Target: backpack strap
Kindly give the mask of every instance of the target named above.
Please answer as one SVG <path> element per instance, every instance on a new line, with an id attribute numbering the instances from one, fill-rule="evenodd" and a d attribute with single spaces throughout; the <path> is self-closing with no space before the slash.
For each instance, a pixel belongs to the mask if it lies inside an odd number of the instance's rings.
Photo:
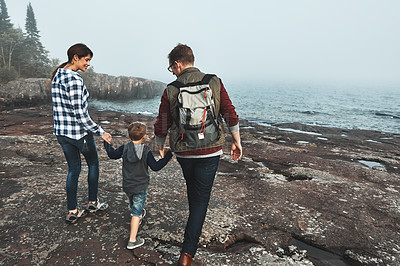
<path id="1" fill-rule="evenodd" d="M 214 74 L 205 74 L 201 82 L 201 84 L 208 84 L 213 77 L 217 75 Z"/>
<path id="2" fill-rule="evenodd" d="M 179 81 L 176 80 L 172 82 L 167 85 L 167 86 L 171 86 L 170 85 L 175 87 L 179 89 L 182 87 L 186 86 L 186 85 Z"/>
<path id="3" fill-rule="evenodd" d="M 177 80 L 174 81 L 168 84 L 168 86 L 173 86 L 179 89 L 183 87 L 190 86 L 201 85 L 205 84 L 209 84 L 210 80 L 215 76 L 217 76 L 214 74 L 205 74 L 201 81 L 188 83 L 187 84 L 183 84 L 183 83 Z"/>

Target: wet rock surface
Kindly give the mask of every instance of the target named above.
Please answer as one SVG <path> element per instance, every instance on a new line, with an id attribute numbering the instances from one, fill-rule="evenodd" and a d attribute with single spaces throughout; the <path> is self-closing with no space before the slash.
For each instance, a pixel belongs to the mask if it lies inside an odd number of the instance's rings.
<path id="1" fill-rule="evenodd" d="M 230 142 L 225 145 L 213 191 L 208 212 L 194 265 L 400 265 L 400 135 L 370 131 L 337 129 L 307 126 L 299 124 L 259 125 L 241 121 L 241 131 L 244 156 L 237 164 L 227 156 Z M 100 160 L 99 198 L 111 204 L 108 210 L 83 218 L 73 225 L 67 225 L 64 221 L 66 210 L 65 182 L 67 166 L 60 147 L 52 133 L 52 113 L 50 105 L 32 108 L 14 109 L 1 112 L 0 155 L 0 239 L 0 262 L 5 265 L 46 264 L 119 264 L 144 265 L 175 264 L 179 256 L 186 219 L 188 215 L 185 184 L 179 165 L 174 157 L 162 171 L 151 173 L 151 182 L 146 208 L 148 212 L 138 234 L 146 240 L 144 246 L 132 251 L 126 250 L 130 217 L 126 199 L 121 187 L 121 160 L 108 160 L 100 138 L 96 137 Z M 91 117 L 114 136 L 113 142 L 116 147 L 126 142 L 126 126 L 133 121 L 147 122 L 149 138 L 147 142 L 155 153 L 153 130 L 154 117 L 106 111 L 90 110 Z M 79 184 L 78 200 L 82 208 L 87 200 L 86 167 L 84 163 Z"/>

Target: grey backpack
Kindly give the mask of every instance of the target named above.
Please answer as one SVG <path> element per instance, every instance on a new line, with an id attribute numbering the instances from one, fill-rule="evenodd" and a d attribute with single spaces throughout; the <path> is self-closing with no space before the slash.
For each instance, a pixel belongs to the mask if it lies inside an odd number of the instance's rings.
<path id="1" fill-rule="evenodd" d="M 178 81 L 175 81 L 169 84 L 179 89 L 178 100 L 178 121 L 176 121 L 180 131 L 180 137 L 178 142 L 180 142 L 189 148 L 201 148 L 217 142 L 220 137 L 217 115 L 216 117 L 214 100 L 212 91 L 209 85 L 210 79 L 216 75 L 206 74 L 201 81 L 185 84 Z"/>

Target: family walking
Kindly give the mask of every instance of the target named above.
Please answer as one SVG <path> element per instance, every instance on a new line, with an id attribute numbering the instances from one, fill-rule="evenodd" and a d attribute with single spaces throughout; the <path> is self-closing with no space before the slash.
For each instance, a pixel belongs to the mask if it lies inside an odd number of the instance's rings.
<path id="1" fill-rule="evenodd" d="M 225 138 L 222 118 L 227 125 L 233 140 L 230 153 L 234 160 L 239 160 L 242 154 L 238 117 L 222 81 L 217 76 L 203 73 L 194 66 L 194 55 L 192 49 L 186 45 L 179 44 L 168 54 L 169 64 L 168 70 L 176 76 L 176 80 L 168 85 L 162 96 L 158 114 L 154 127 L 157 148 L 162 158 L 157 161 L 154 157 L 150 147 L 146 145 L 146 126 L 138 122 L 128 125 L 128 135 L 130 141 L 115 149 L 111 143 L 113 137 L 93 121 L 88 112 L 88 100 L 89 94 L 77 70 L 86 71 L 93 56 L 92 52 L 85 44 L 76 44 L 67 49 L 68 61 L 60 66 L 54 71 L 52 79 L 52 94 L 54 125 L 54 133 L 64 153 L 68 166 L 66 185 L 68 212 L 65 219 L 69 223 L 74 223 L 89 212 L 103 211 L 107 208 L 108 204 L 98 199 L 99 161 L 93 134 L 101 136 L 109 158 L 122 160 L 123 189 L 129 199 L 131 216 L 129 237 L 127 248 L 134 249 L 144 244 L 144 240 L 137 235 L 139 226 L 146 212 L 144 208 L 149 184 L 149 174 L 148 167 L 155 171 L 161 170 L 169 161 L 174 153 L 181 167 L 186 184 L 189 209 L 189 215 L 186 225 L 181 252 L 178 265 L 190 265 L 196 252 L 207 210 L 216 173 Z M 82 153 L 88 166 L 88 198 L 86 208 L 79 209 L 77 201 L 78 181 L 81 169 L 81 155 Z M 167 135 L 169 135 L 169 146 L 171 151 L 163 148 Z"/>

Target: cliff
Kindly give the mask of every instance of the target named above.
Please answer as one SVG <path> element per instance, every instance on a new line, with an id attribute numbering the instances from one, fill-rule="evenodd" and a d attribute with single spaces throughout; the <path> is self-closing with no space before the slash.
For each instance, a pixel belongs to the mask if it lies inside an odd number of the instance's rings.
<path id="1" fill-rule="evenodd" d="M 92 98 L 114 100 L 121 100 L 153 98 L 157 96 L 161 96 L 166 84 L 158 81 L 150 80 L 141 78 L 121 76 L 117 77 L 104 74 L 93 74 L 83 79 Z M 0 111 L 8 108 L 24 106 L 34 106 L 49 103 L 51 102 L 51 85 L 49 79 L 41 78 L 31 78 L 27 79 L 19 79 L 0 86 Z"/>
<path id="2" fill-rule="evenodd" d="M 96 76 L 90 83 L 90 87 L 88 87 L 91 97 L 99 99 L 115 100 L 132 99 L 140 99 L 153 98 L 156 96 L 161 96 L 167 84 L 157 81 L 140 78 L 121 76 L 116 77 L 105 74 L 96 74 Z"/>
<path id="3" fill-rule="evenodd" d="M 51 97 L 50 80 L 42 78 L 30 78 L 28 79 L 20 79 L 8 82 L 7 84 L 0 85 L 0 110 L 10 107 L 28 106 L 32 106 L 51 102 Z"/>

